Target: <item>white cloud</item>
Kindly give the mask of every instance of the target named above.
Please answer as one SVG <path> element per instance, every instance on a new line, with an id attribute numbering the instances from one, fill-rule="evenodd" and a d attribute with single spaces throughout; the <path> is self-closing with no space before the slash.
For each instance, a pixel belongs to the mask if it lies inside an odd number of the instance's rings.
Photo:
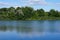
<path id="1" fill-rule="evenodd" d="M 23 3 L 24 2 L 26 6 L 27 6 L 31 5 L 29 6 L 34 5 L 45 5 L 46 6 L 47 5 L 58 6 L 60 5 L 60 3 L 56 3 L 48 2 L 45 0 L 18 0 Z"/>
<path id="2" fill-rule="evenodd" d="M 5 2 L 0 2 L 0 6 L 4 6 L 15 7 L 15 8 L 19 6 L 18 4 L 12 4 Z"/>
<path id="3" fill-rule="evenodd" d="M 20 6 L 30 6 L 34 5 L 34 6 L 39 5 L 43 6 L 41 5 L 47 6 L 45 5 L 56 6 L 60 6 L 60 3 L 54 3 L 48 2 L 45 0 L 17 0 L 21 2 L 19 3 L 24 5 L 19 5 L 18 3 L 14 4 L 12 4 L 5 2 L 7 3 L 3 2 L 0 2 L 0 6 L 11 6 L 15 7 Z"/>
<path id="4" fill-rule="evenodd" d="M 0 5 L 4 5 L 2 6 L 6 5 L 10 5 L 8 3 L 0 2 Z"/>
<path id="5" fill-rule="evenodd" d="M 44 0 L 31 0 L 28 2 L 35 4 L 42 4 L 40 5 L 44 4 L 44 6 L 47 2 Z"/>
<path id="6" fill-rule="evenodd" d="M 60 6 L 60 3 L 57 3 L 55 4 Z"/>
<path id="7" fill-rule="evenodd" d="M 48 3 L 44 0 L 20 0 L 21 2 L 25 2 L 26 5 L 46 5 Z"/>

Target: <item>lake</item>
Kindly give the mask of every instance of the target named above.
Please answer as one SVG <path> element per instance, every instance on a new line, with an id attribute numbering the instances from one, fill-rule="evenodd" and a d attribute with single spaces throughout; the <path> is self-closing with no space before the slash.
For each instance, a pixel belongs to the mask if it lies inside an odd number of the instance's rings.
<path id="1" fill-rule="evenodd" d="M 50 20 L 52 21 L 46 20 L 42 20 L 38 21 L 39 20 L 35 21 L 0 21 L 0 40 L 60 40 L 60 20 Z"/>

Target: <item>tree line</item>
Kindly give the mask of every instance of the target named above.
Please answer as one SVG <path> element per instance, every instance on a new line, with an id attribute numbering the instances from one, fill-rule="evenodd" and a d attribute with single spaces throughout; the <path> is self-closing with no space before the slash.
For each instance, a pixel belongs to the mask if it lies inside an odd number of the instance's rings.
<path id="1" fill-rule="evenodd" d="M 60 20 L 60 12 L 57 10 L 52 9 L 49 11 L 47 12 L 43 10 L 45 9 L 39 9 L 35 10 L 31 7 L 21 7 L 13 8 L 15 7 L 10 7 L 8 8 L 0 8 L 0 20 Z"/>

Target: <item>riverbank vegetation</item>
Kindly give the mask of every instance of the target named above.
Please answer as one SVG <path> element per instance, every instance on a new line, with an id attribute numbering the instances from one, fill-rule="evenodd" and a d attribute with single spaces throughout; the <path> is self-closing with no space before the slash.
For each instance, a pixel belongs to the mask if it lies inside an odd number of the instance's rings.
<path id="1" fill-rule="evenodd" d="M 11 7 L 9 8 L 0 8 L 0 20 L 60 20 L 60 11 L 52 9 L 51 10 L 47 12 L 43 9 L 39 9 L 35 10 L 31 7 L 21 7 L 13 8 L 15 7 Z"/>

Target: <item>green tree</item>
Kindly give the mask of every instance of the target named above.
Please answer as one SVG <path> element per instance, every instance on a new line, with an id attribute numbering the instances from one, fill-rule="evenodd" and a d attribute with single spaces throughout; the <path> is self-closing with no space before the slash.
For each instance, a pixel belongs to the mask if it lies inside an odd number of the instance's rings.
<path id="1" fill-rule="evenodd" d="M 15 19 L 15 8 L 14 7 L 10 7 L 9 9 L 8 7 L 8 14 L 7 14 L 9 19 Z"/>
<path id="2" fill-rule="evenodd" d="M 45 11 L 43 9 L 39 9 L 38 8 L 37 13 L 39 17 L 43 17 L 45 15 Z"/>
<path id="3" fill-rule="evenodd" d="M 22 9 L 19 7 L 17 7 L 15 11 L 16 11 L 16 12 L 15 16 L 17 20 L 23 20 L 23 16 L 24 16 Z"/>
<path id="4" fill-rule="evenodd" d="M 53 9 L 51 9 L 50 12 L 49 12 L 51 17 L 56 17 L 58 13 L 56 13 L 58 12 Z"/>
<path id="5" fill-rule="evenodd" d="M 22 10 L 24 14 L 24 19 L 27 19 L 32 17 L 33 13 L 33 8 L 29 7 L 23 7 Z"/>

